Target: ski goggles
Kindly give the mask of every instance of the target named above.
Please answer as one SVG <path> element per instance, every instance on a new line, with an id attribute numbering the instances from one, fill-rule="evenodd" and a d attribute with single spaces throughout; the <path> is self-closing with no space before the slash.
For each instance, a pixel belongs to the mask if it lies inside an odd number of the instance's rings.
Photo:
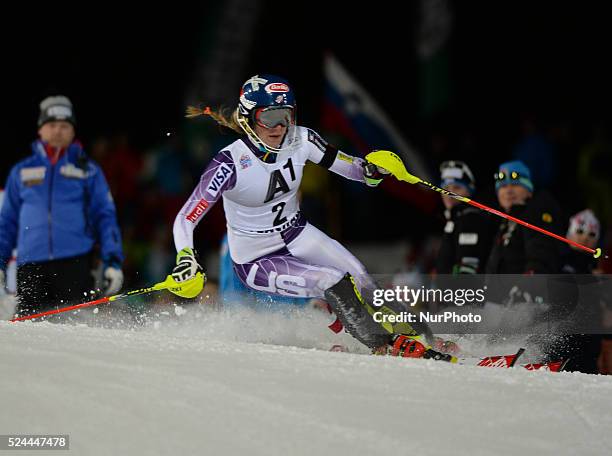
<path id="1" fill-rule="evenodd" d="M 272 107 L 270 108 L 263 108 L 255 112 L 255 122 L 260 126 L 267 129 L 273 128 L 279 125 L 286 127 L 292 124 L 293 118 L 293 109 L 285 107 Z"/>
<path id="2" fill-rule="evenodd" d="M 445 188 L 447 186 L 453 184 L 460 185 L 466 188 L 470 193 L 475 190 L 474 179 L 470 169 L 464 162 L 452 160 L 443 162 L 440 166 L 441 178 L 441 187 Z"/>
<path id="3" fill-rule="evenodd" d="M 494 174 L 495 184 L 496 191 L 500 189 L 502 186 L 510 184 L 520 185 L 526 188 L 528 191 L 533 192 L 533 184 L 530 179 L 529 175 L 522 174 L 516 171 L 499 171 Z"/>
<path id="4" fill-rule="evenodd" d="M 521 176 L 518 172 L 514 171 L 506 173 L 502 171 L 503 172 L 497 172 L 494 174 L 494 178 L 496 181 L 513 180 L 519 180 L 524 176 Z"/>

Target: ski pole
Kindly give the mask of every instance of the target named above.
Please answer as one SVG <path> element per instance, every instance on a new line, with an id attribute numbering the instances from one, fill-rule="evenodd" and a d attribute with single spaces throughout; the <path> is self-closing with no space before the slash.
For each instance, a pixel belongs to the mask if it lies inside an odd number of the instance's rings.
<path id="1" fill-rule="evenodd" d="M 34 319 L 49 315 L 61 313 L 107 303 L 133 296 L 136 296 L 166 289 L 173 286 L 173 282 L 170 282 L 171 276 L 168 276 L 164 282 L 157 283 L 151 287 L 129 291 L 124 293 L 114 295 L 74 305 L 26 316 L 11 319 L 10 322 L 15 322 Z"/>
<path id="2" fill-rule="evenodd" d="M 394 153 L 389 151 L 379 150 L 367 154 L 365 158 L 367 161 L 385 169 L 395 176 L 398 180 L 405 181 L 411 184 L 420 184 L 443 195 L 451 197 L 455 199 L 509 220 L 546 235 L 554 238 L 590 253 L 595 258 L 599 258 L 602 253 L 601 247 L 594 249 L 581 244 L 509 215 L 472 200 L 468 198 L 438 187 L 411 174 L 407 171 L 400 157 Z"/>

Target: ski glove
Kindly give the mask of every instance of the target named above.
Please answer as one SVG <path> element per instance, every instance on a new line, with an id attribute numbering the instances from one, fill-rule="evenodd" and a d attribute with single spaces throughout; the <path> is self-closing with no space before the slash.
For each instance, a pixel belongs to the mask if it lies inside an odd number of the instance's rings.
<path id="1" fill-rule="evenodd" d="M 103 273 L 104 283 L 104 296 L 110 296 L 116 294 L 121 288 L 123 284 L 124 280 L 124 276 L 119 262 L 115 259 L 112 259 L 104 261 L 104 269 Z"/>
<path id="2" fill-rule="evenodd" d="M 187 247 L 179 251 L 176 258 L 176 265 L 173 270 L 171 276 L 178 283 L 185 282 L 195 277 L 198 272 L 203 273 L 203 269 L 197 261 L 195 252 L 191 248 Z"/>
<path id="3" fill-rule="evenodd" d="M 366 184 L 371 187 L 375 187 L 379 185 L 386 176 L 390 174 L 390 171 L 389 171 L 372 163 L 363 162 L 363 166 L 364 178 Z"/>

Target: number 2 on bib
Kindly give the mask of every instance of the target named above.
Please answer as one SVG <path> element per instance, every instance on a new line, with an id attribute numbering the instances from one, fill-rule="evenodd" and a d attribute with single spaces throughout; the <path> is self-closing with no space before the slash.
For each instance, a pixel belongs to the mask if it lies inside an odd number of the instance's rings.
<path id="1" fill-rule="evenodd" d="M 272 213 L 277 212 L 277 214 L 274 220 L 273 226 L 277 226 L 282 224 L 286 222 L 287 218 L 282 216 L 282 212 L 286 204 L 285 202 L 280 202 L 272 207 Z"/>

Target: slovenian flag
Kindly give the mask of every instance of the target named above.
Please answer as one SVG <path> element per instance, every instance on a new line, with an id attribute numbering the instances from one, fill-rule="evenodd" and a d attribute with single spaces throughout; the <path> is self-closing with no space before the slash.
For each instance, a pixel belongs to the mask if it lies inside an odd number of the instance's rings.
<path id="1" fill-rule="evenodd" d="M 354 149 L 364 156 L 369 152 L 376 149 L 390 150 L 398 154 L 403 160 L 408 172 L 432 183 L 431 175 L 421 155 L 411 146 L 391 120 L 367 91 L 353 78 L 334 56 L 327 55 L 324 62 L 325 92 L 322 121 L 322 126 L 325 131 L 338 133 L 351 142 Z M 382 187 L 398 197 L 409 201 L 418 208 L 428 213 L 433 212 L 438 202 L 437 194 L 423 190 L 416 186 L 398 182 L 394 179 L 387 179 Z"/>

